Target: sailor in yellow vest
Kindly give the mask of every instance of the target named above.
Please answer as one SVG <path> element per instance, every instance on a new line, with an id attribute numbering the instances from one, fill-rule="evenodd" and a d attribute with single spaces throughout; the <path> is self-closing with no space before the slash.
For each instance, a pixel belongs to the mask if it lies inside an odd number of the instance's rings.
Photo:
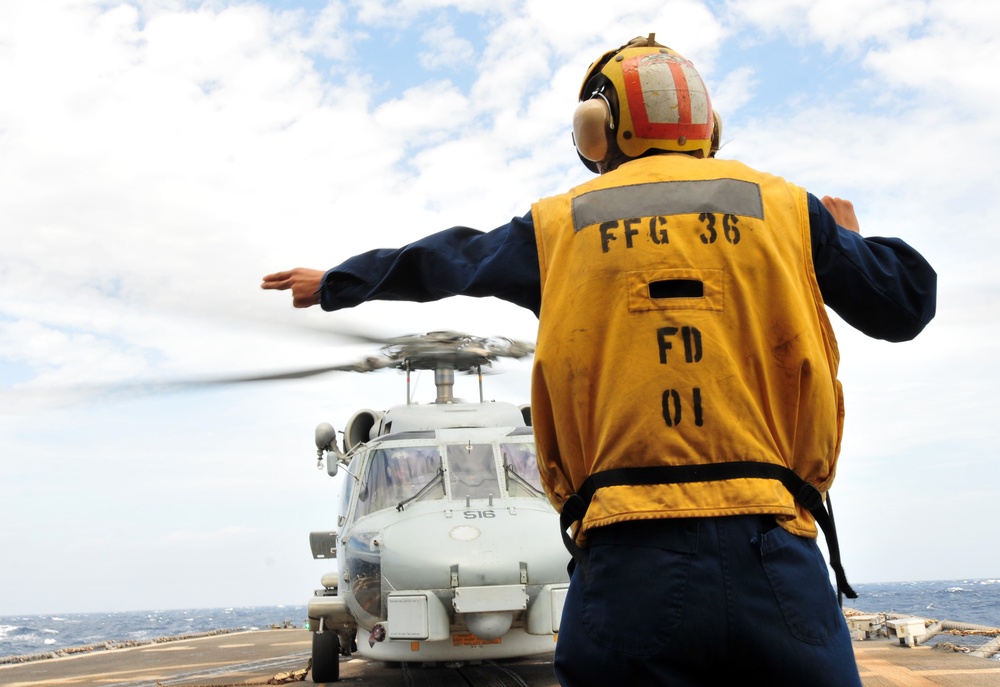
<path id="1" fill-rule="evenodd" d="M 746 681 L 769 685 L 860 686 L 850 638 L 817 541 L 817 521 L 824 530 L 839 592 L 853 596 L 840 563 L 836 534 L 824 500 L 835 475 L 844 417 L 837 345 L 825 307 L 870 336 L 901 342 L 917 335 L 935 314 L 936 273 L 918 253 L 900 239 L 862 237 L 850 202 L 816 197 L 784 180 L 715 156 L 722 127 L 694 65 L 650 36 L 609 51 L 592 64 L 583 82 L 573 135 L 582 161 L 600 176 L 559 196 L 539 200 L 527 214 L 487 234 L 457 226 L 399 249 L 365 252 L 326 272 L 301 268 L 265 276 L 263 289 L 292 289 L 295 306 L 335 310 L 373 299 L 431 300 L 451 295 L 496 296 L 531 309 L 540 317 L 532 387 L 532 416 L 541 475 L 548 497 L 562 514 L 565 541 L 575 558 L 554 664 L 562 685 L 719 685 Z"/>

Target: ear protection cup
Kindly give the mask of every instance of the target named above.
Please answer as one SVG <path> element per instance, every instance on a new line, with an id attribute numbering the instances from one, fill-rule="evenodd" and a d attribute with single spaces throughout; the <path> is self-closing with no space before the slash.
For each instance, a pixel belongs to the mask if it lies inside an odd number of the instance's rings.
<path id="1" fill-rule="evenodd" d="M 580 103 L 573 115 L 573 136 L 575 145 L 581 157 L 592 162 L 599 162 L 606 157 L 608 150 L 608 134 L 612 127 L 611 113 L 608 104 L 603 98 L 597 97 Z"/>

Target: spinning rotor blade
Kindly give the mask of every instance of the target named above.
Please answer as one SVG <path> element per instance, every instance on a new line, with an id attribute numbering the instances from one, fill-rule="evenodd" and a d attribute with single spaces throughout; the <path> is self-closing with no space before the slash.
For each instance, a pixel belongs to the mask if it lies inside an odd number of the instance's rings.
<path id="1" fill-rule="evenodd" d="M 377 337 L 341 328 L 327 333 L 380 346 L 379 354 L 350 363 L 263 373 L 224 375 L 203 378 L 155 379 L 103 383 L 99 382 L 50 387 L 32 387 L 0 389 L 0 412 L 7 407 L 17 409 L 32 401 L 72 405 L 93 400 L 115 400 L 205 388 L 264 382 L 304 379 L 332 372 L 367 372 L 387 368 L 422 370 L 450 368 L 458 372 L 490 374 L 489 368 L 499 357 L 522 358 L 534 353 L 533 344 L 500 337 L 483 338 L 453 331 L 442 331 L 388 338 Z"/>
<path id="2" fill-rule="evenodd" d="M 368 358 L 355 363 L 331 366 L 326 366 L 281 372 L 261 374 L 226 376 L 214 378 L 152 382 L 148 384 L 137 383 L 137 386 L 153 386 L 160 390 L 167 389 L 176 389 L 231 385 L 249 383 L 301 379 L 316 376 L 335 371 L 366 372 L 391 366 L 392 361 L 385 361 L 379 358 Z"/>
<path id="3" fill-rule="evenodd" d="M 185 379 L 159 380 L 154 379 L 130 382 L 86 383 L 62 387 L 45 387 L 0 389 L 0 412 L 22 409 L 37 401 L 44 405 L 73 405 L 98 400 L 116 401 L 131 398 L 194 390 L 200 388 L 221 387 L 254 383 L 303 379 L 336 371 L 355 372 L 366 372 L 391 366 L 393 362 L 382 358 L 369 358 L 355 363 L 291 370 L 281 372 Z"/>

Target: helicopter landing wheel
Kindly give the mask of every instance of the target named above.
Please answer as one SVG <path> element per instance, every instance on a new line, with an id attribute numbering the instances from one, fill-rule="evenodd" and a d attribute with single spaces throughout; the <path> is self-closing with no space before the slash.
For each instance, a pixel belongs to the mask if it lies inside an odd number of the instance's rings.
<path id="1" fill-rule="evenodd" d="M 329 630 L 313 633 L 312 654 L 312 679 L 314 683 L 334 682 L 339 681 L 340 640 L 336 632 Z"/>

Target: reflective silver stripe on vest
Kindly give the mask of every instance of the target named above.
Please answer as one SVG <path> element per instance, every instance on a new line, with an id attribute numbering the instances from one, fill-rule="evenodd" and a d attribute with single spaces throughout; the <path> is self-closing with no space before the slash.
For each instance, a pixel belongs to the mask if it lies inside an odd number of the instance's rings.
<path id="1" fill-rule="evenodd" d="M 577 233 L 583 228 L 608 221 L 632 218 L 702 213 L 729 214 L 760 219 L 764 217 L 762 199 L 759 186 L 755 183 L 732 179 L 658 182 L 593 191 L 574 198 L 572 206 L 574 229 Z"/>

